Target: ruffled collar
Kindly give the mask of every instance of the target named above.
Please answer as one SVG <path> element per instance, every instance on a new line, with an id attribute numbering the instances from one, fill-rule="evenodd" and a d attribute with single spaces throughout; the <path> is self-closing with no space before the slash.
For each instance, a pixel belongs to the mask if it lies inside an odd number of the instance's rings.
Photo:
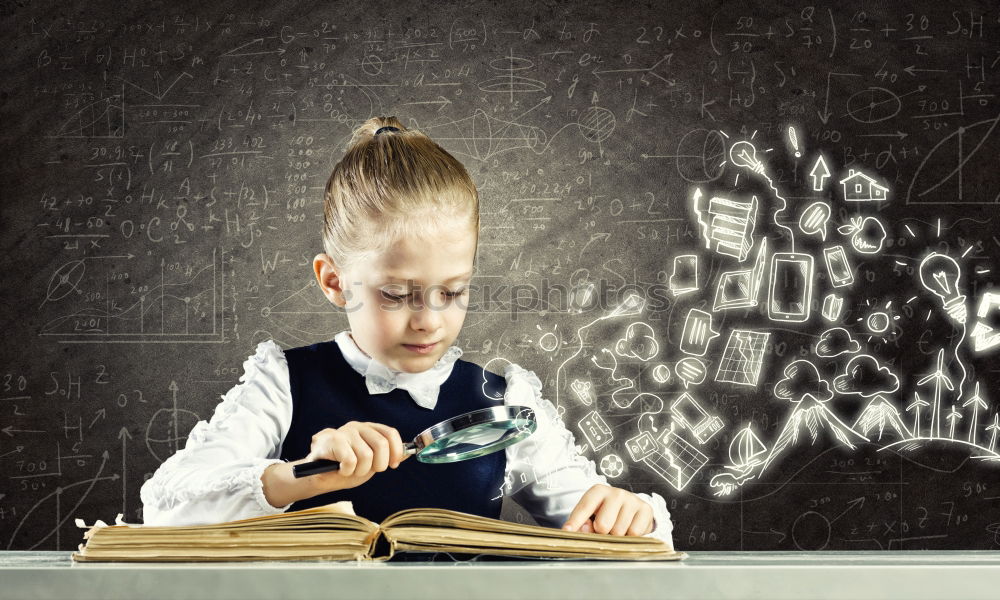
<path id="1" fill-rule="evenodd" d="M 450 346 L 439 360 L 429 369 L 416 373 L 410 373 L 389 368 L 366 354 L 361 350 L 350 335 L 350 331 L 346 330 L 337 334 L 334 339 L 338 345 L 344 357 L 353 369 L 364 377 L 369 394 L 385 394 L 397 388 L 406 390 L 419 406 L 432 410 L 436 405 L 440 387 L 450 376 L 456 360 L 462 356 L 462 350 L 456 346 Z"/>

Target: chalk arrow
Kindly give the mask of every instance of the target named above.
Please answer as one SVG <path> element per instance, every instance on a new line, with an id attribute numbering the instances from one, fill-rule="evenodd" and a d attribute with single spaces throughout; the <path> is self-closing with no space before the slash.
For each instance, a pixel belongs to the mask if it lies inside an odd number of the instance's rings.
<path id="1" fill-rule="evenodd" d="M 106 408 L 101 408 L 96 411 L 94 418 L 88 427 L 88 430 L 93 427 L 94 424 L 100 419 L 106 419 Z"/>
<path id="2" fill-rule="evenodd" d="M 829 520 L 831 524 L 839 519 L 852 509 L 856 507 L 863 507 L 864 503 L 864 497 L 859 497 L 848 502 L 847 508 L 836 517 Z"/>
<path id="3" fill-rule="evenodd" d="M 947 72 L 946 70 L 917 68 L 915 65 L 910 65 L 902 70 L 907 73 L 912 77 L 916 77 L 916 72 L 934 72 L 943 73 Z"/>
<path id="4" fill-rule="evenodd" d="M 822 156 L 819 156 L 813 166 L 808 176 L 812 179 L 813 191 L 822 191 L 825 185 L 825 180 L 830 177 L 831 173 Z"/>
<path id="5" fill-rule="evenodd" d="M 0 430 L 5 434 L 11 437 L 14 437 L 14 433 L 45 433 L 45 430 L 28 430 L 14 429 L 13 426 L 8 426 Z"/>

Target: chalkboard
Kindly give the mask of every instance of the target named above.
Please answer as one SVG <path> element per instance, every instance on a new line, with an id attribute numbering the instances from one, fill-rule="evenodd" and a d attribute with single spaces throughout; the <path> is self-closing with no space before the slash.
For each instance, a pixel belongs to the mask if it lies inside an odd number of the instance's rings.
<path id="1" fill-rule="evenodd" d="M 239 380 L 242 363 L 264 339 L 288 348 L 330 339 L 348 323 L 317 290 L 310 261 L 321 249 L 322 189 L 355 126 L 373 116 L 392 115 L 433 137 L 467 166 L 483 197 L 480 248 L 469 313 L 458 342 L 466 359 L 492 369 L 509 360 L 537 373 L 580 448 L 616 486 L 663 495 L 674 518 L 676 546 L 689 550 L 887 550 L 1000 548 L 1000 290 L 998 216 L 1000 201 L 1000 13 L 995 2 L 844 3 L 822 5 L 568 2 L 360 3 L 299 2 L 253 8 L 241 3 L 4 2 L 0 6 L 4 34 L 0 230 L 4 343 L 0 400 L 0 539 L 8 549 L 74 549 L 82 539 L 74 518 L 142 520 L 139 487 Z"/>

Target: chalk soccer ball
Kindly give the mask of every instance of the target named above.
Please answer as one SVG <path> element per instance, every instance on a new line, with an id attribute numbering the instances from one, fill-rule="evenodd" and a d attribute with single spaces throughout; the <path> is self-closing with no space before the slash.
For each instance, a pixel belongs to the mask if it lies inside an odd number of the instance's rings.
<path id="1" fill-rule="evenodd" d="M 625 464 L 617 454 L 608 454 L 601 459 L 600 464 L 600 470 L 607 478 L 618 478 L 624 471 Z"/>

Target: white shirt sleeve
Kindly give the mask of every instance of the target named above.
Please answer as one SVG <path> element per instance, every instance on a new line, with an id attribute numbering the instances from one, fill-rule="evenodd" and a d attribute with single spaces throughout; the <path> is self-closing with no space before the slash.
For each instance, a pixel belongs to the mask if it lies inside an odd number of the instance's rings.
<path id="1" fill-rule="evenodd" d="M 292 406 L 287 362 L 283 352 L 271 339 L 257 345 L 256 353 L 244 362 L 240 383 L 223 395 L 210 421 L 199 421 L 188 435 L 186 446 L 167 459 L 141 487 L 144 523 L 148 525 L 189 525 L 221 522 L 284 512 L 291 505 L 275 508 L 265 498 L 260 477 L 267 466 L 279 461 L 282 442 L 291 424 Z"/>
<path id="2" fill-rule="evenodd" d="M 609 485 L 607 479 L 597 472 L 595 462 L 577 453 L 574 435 L 565 427 L 553 404 L 542 396 L 542 384 L 536 374 L 512 363 L 503 370 L 508 385 L 504 397 L 505 405 L 521 405 L 531 407 L 536 412 L 537 430 L 525 440 L 507 448 L 507 480 L 511 498 L 531 514 L 539 524 L 558 528 L 562 526 L 586 491 L 596 484 Z M 671 519 L 664 498 L 658 494 L 635 493 L 653 508 L 654 529 L 647 535 L 662 540 L 673 547 Z"/>

